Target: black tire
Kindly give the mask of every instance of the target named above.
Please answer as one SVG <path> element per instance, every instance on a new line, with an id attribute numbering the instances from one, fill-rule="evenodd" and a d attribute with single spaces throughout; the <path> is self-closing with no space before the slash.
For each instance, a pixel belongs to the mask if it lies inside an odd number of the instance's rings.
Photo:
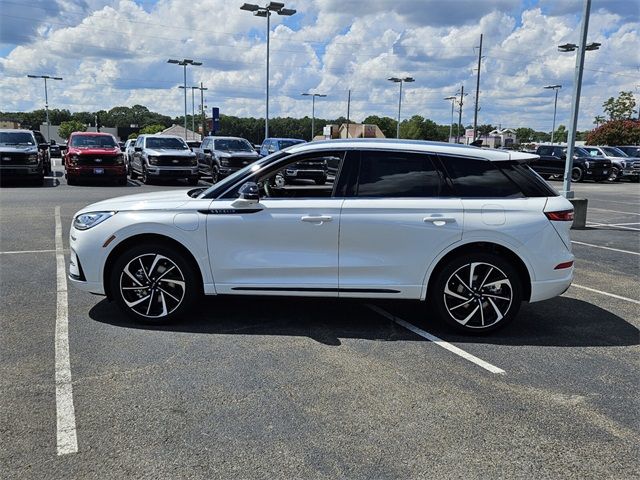
<path id="1" fill-rule="evenodd" d="M 118 178 L 117 184 L 120 186 L 127 186 L 128 182 L 127 176 L 126 175 L 119 179 Z"/>
<path id="2" fill-rule="evenodd" d="M 612 167 L 611 170 L 609 177 L 606 179 L 609 181 L 614 182 L 619 180 L 619 174 L 620 172 L 618 168 L 616 167 Z"/>
<path id="3" fill-rule="evenodd" d="M 470 334 L 484 334 L 503 327 L 513 320 L 518 313 L 522 299 L 522 282 L 516 269 L 502 257 L 491 253 L 479 253 L 475 254 L 464 254 L 447 263 L 437 274 L 432 284 L 429 299 L 439 318 L 458 331 Z M 473 267 L 473 281 L 469 283 L 469 279 Z"/>
<path id="4" fill-rule="evenodd" d="M 219 174 L 218 167 L 216 166 L 212 166 L 211 169 L 211 180 L 212 184 L 214 184 L 218 182 L 220 178 L 219 179 Z"/>
<path id="5" fill-rule="evenodd" d="M 583 170 L 579 167 L 573 167 L 571 174 L 571 181 L 577 183 L 582 182 L 584 179 L 584 174 Z"/>
<path id="6" fill-rule="evenodd" d="M 130 166 L 130 172 L 129 170 L 130 177 L 132 180 L 136 180 L 138 177 L 138 175 L 136 171 Z"/>
<path id="7" fill-rule="evenodd" d="M 129 248 L 116 259 L 110 274 L 109 283 L 112 297 L 121 310 L 131 318 L 138 322 L 153 324 L 165 324 L 176 320 L 188 313 L 201 294 L 201 283 L 196 270 L 190 261 L 179 251 L 161 243 L 150 243 Z M 126 273 L 126 268 L 132 276 Z"/>
<path id="8" fill-rule="evenodd" d="M 151 180 L 148 176 L 145 166 L 143 164 L 142 169 L 141 181 L 146 185 L 147 185 L 151 184 Z"/>
<path id="9" fill-rule="evenodd" d="M 78 184 L 77 180 L 69 176 L 67 176 L 67 185 L 72 185 L 70 186 L 76 185 Z"/>

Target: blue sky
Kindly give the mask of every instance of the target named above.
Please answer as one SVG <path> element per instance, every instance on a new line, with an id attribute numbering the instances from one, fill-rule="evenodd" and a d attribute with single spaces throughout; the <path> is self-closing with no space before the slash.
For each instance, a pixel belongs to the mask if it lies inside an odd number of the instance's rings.
<path id="1" fill-rule="evenodd" d="M 285 3 L 299 12 L 291 17 L 272 16 L 271 37 L 270 116 L 310 116 L 310 101 L 301 92 L 327 93 L 327 98 L 316 102 L 316 116 L 330 118 L 346 115 L 347 90 L 352 89 L 351 117 L 358 121 L 369 115 L 397 116 L 398 87 L 386 80 L 389 76 L 410 75 L 417 80 L 404 91 L 402 118 L 418 114 L 444 124 L 450 121 L 451 104 L 443 98 L 455 94 L 463 83 L 467 92 L 462 123 L 471 124 L 479 34 L 485 34 L 479 105 L 479 122 L 512 127 L 528 126 L 540 130 L 550 130 L 553 111 L 552 93 L 542 88 L 546 84 L 563 84 L 558 100 L 558 123 L 568 123 L 575 55 L 557 52 L 557 44 L 578 42 L 583 0 L 352 0 L 292 0 Z M 43 107 L 42 85 L 26 78 L 26 74 L 47 74 L 65 77 L 50 89 L 50 106 L 78 111 L 91 111 L 139 103 L 169 115 L 180 115 L 184 109 L 181 94 L 182 70 L 165 62 L 169 58 L 193 58 L 205 64 L 188 70 L 188 83 L 208 86 L 205 105 L 219 106 L 223 114 L 264 117 L 265 63 L 265 20 L 240 10 L 241 0 L 0 0 L 0 111 L 30 110 Z M 633 90 L 640 101 L 640 3 L 632 0 L 593 0 L 589 40 L 603 43 L 601 50 L 587 53 L 579 129 L 591 128 L 594 117 L 602 113 L 601 103 L 623 90 Z"/>

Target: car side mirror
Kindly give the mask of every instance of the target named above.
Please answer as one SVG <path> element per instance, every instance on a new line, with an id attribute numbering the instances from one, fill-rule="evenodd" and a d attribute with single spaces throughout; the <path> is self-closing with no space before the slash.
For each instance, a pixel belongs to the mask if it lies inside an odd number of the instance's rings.
<path id="1" fill-rule="evenodd" d="M 142 147 L 136 146 L 135 148 L 134 146 L 134 151 L 137 152 L 142 152 Z"/>
<path id="2" fill-rule="evenodd" d="M 231 204 L 234 208 L 240 208 L 249 206 L 257 204 L 259 201 L 259 188 L 256 182 L 245 182 L 240 188 L 238 192 L 239 194 L 238 198 Z"/>

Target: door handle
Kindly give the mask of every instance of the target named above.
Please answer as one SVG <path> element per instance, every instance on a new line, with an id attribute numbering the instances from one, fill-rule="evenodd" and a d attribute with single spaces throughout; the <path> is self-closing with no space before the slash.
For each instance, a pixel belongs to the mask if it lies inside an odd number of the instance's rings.
<path id="1" fill-rule="evenodd" d="M 312 223 L 317 223 L 321 224 L 325 222 L 329 222 L 333 220 L 331 216 L 324 216 L 320 215 L 322 216 L 302 216 L 300 221 Z"/>
<path id="2" fill-rule="evenodd" d="M 432 223 L 437 226 L 442 226 L 448 223 L 455 223 L 456 219 L 452 217 L 426 217 L 422 220 L 426 223 Z"/>

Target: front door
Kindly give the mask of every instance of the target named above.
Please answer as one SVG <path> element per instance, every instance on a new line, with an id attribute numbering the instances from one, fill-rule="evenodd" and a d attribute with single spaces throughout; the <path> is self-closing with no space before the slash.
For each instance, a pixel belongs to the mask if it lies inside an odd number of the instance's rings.
<path id="1" fill-rule="evenodd" d="M 242 208 L 233 207 L 234 198 L 217 199 L 212 202 L 207 217 L 207 224 L 209 255 L 217 293 L 254 293 L 269 294 L 337 296 L 338 280 L 338 235 L 343 198 L 335 198 L 333 191 L 334 178 L 329 177 L 325 185 L 317 185 L 315 181 L 303 178 L 290 184 L 276 183 L 276 178 L 289 163 L 314 161 L 314 157 L 292 157 L 276 169 L 249 179 L 261 185 L 261 194 L 259 202 Z M 314 154 L 321 158 L 327 154 Z"/>

